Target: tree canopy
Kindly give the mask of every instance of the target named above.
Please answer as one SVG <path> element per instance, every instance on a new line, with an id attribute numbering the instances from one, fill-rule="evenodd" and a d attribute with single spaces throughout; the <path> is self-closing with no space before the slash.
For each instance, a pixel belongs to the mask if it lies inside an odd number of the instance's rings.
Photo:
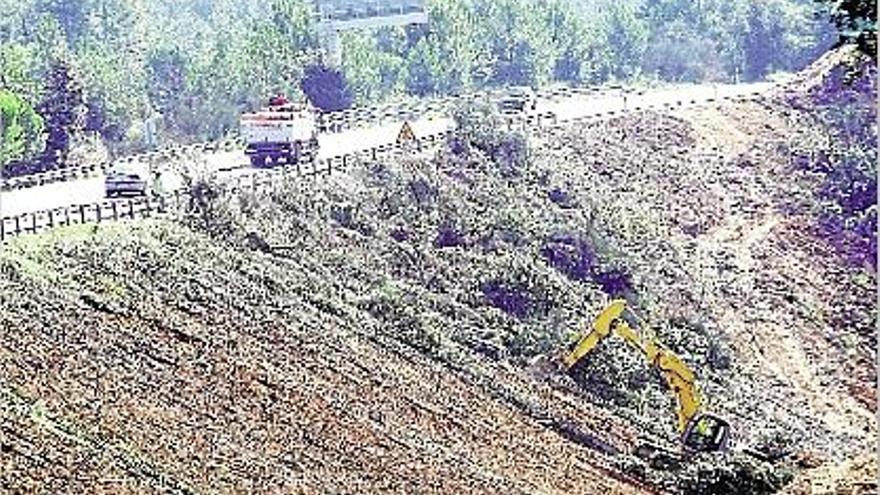
<path id="1" fill-rule="evenodd" d="M 838 39 L 834 20 L 844 29 L 872 30 L 877 8 L 871 2 L 835 2 L 831 9 L 814 0 L 495 0 L 427 0 L 431 23 L 426 26 L 390 27 L 341 33 L 342 61 L 340 67 L 326 68 L 322 36 L 306 0 L 0 0 L 0 86 L 35 104 L 55 98 L 44 81 L 51 79 L 53 61 L 64 60 L 69 65 L 70 83 L 80 90 L 85 115 L 77 132 L 98 133 L 111 148 L 121 153 L 143 148 L 143 122 L 159 121 L 160 139 L 179 141 L 212 140 L 235 130 L 240 113 L 262 105 L 270 95 L 282 92 L 296 99 L 308 94 L 321 108 L 334 109 L 407 95 L 441 95 L 508 85 L 541 85 L 553 82 L 589 84 L 612 80 L 725 81 L 762 78 L 771 72 L 797 70 L 821 54 Z M 62 144 L 51 115 L 44 115 L 52 146 Z"/>
<path id="2" fill-rule="evenodd" d="M 43 150 L 45 140 L 44 131 L 44 121 L 22 97 L 8 90 L 0 89 L 0 129 L 2 133 L 0 137 L 0 163 L 5 164 L 29 159 L 34 157 Z"/>

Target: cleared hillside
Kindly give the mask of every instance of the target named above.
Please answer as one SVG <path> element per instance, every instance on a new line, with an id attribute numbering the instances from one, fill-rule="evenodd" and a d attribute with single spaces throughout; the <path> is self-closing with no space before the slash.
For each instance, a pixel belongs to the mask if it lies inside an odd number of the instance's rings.
<path id="1" fill-rule="evenodd" d="M 780 461 L 752 466 L 769 474 L 753 493 L 767 493 L 796 475 L 789 489 L 827 480 L 841 489 L 870 478 L 877 466 L 868 460 L 877 434 L 873 361 L 876 271 L 838 252 L 816 228 L 824 177 L 798 164 L 830 141 L 809 107 L 781 95 L 772 101 L 663 114 L 645 113 L 531 137 L 528 164 L 513 141 L 496 149 L 467 142 L 379 163 L 356 163 L 350 173 L 312 181 L 291 180 L 271 190 L 209 197 L 186 226 L 164 220 L 71 229 L 16 240 L 0 253 L 3 342 L 0 346 L 0 466 L 0 487 L 10 492 L 305 493 L 648 493 L 662 490 L 730 494 L 742 462 L 736 453 L 701 458 L 690 468 L 670 476 L 651 470 L 626 454 L 640 436 L 675 441 L 671 400 L 637 355 L 615 340 L 603 346 L 574 379 L 535 373 L 534 358 L 554 354 L 614 295 L 625 295 L 667 343 L 698 371 L 712 410 L 732 420 L 737 451 L 747 447 Z"/>

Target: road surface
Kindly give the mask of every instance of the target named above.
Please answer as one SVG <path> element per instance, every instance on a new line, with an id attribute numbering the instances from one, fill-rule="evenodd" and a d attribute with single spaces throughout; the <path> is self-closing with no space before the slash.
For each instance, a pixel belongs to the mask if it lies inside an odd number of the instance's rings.
<path id="1" fill-rule="evenodd" d="M 576 95 L 540 100 L 535 111 L 542 114 L 553 113 L 562 121 L 614 111 L 630 110 L 639 107 L 656 106 L 681 101 L 687 103 L 691 101 L 704 102 L 711 98 L 731 97 L 766 91 L 773 87 L 773 82 L 734 85 L 690 85 L 650 90 L 640 94 L 615 91 L 585 95 Z M 104 200 L 103 175 L 55 183 L 23 189 L 0 192 L 0 217 L 10 217 L 32 212 L 80 204 L 91 204 Z M 319 137 L 320 146 L 319 159 L 326 159 L 394 142 L 403 124 L 401 120 L 381 123 L 370 127 L 350 129 L 339 133 L 325 134 Z M 206 153 L 201 160 L 181 159 L 190 170 L 194 169 L 228 178 L 243 174 L 254 173 L 249 167 L 247 158 L 242 149 L 228 152 Z M 449 117 L 432 117 L 411 122 L 416 137 L 442 132 L 454 125 Z M 162 179 L 167 184 L 180 183 L 179 177 L 169 177 L 167 173 Z"/>

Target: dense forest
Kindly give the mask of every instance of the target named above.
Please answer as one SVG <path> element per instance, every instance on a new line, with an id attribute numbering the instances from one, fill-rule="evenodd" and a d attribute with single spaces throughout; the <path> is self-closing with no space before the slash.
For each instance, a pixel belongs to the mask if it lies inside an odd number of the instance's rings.
<path id="1" fill-rule="evenodd" d="M 144 148 L 146 128 L 156 129 L 161 142 L 209 140 L 234 130 L 239 112 L 258 106 L 269 94 L 280 92 L 301 96 L 304 76 L 325 64 L 310 2 L 297 0 L 0 0 L 0 135 L 0 164 L 27 164 L 27 169 L 59 167 L 75 142 L 97 138 L 118 153 Z M 811 0 L 429 0 L 430 25 L 343 33 L 344 58 L 334 78 L 346 85 L 353 104 L 368 104 L 394 98 L 452 93 L 513 84 L 539 86 L 549 83 L 592 84 L 613 80 L 710 81 L 756 80 L 776 71 L 798 70 L 839 39 L 830 6 Z"/>

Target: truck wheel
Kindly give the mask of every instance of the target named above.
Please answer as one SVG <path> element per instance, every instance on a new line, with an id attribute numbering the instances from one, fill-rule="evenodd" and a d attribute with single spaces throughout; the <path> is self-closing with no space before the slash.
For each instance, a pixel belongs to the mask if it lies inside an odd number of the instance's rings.
<path id="1" fill-rule="evenodd" d="M 266 158 L 265 156 L 261 155 L 251 155 L 250 159 L 252 166 L 257 168 L 261 168 L 265 166 Z"/>

